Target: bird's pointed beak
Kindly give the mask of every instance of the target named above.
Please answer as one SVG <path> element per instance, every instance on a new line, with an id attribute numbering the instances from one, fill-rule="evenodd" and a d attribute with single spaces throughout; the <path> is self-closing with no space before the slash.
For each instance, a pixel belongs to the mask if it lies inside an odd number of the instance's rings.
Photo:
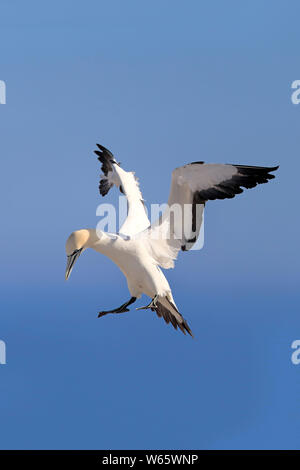
<path id="1" fill-rule="evenodd" d="M 69 277 L 76 261 L 80 255 L 82 251 L 82 249 L 78 249 L 80 250 L 77 250 L 73 253 L 71 255 L 67 256 L 67 262 L 65 276 L 65 280 L 68 280 Z"/>

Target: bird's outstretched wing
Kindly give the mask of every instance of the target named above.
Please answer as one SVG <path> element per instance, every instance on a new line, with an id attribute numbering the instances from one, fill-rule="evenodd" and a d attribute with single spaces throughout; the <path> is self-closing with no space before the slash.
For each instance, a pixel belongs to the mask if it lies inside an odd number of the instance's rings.
<path id="1" fill-rule="evenodd" d="M 200 231 L 205 203 L 209 200 L 232 198 L 237 194 L 243 193 L 243 188 L 254 188 L 257 184 L 266 183 L 275 176 L 270 173 L 278 169 L 278 167 L 266 167 L 225 164 L 206 164 L 202 162 L 194 162 L 175 169 L 172 173 L 172 180 L 167 209 L 162 215 L 160 219 L 144 232 L 146 240 L 154 258 L 162 268 L 172 268 L 179 250 L 186 251 L 190 249 L 196 241 Z"/>
<path id="2" fill-rule="evenodd" d="M 103 173 L 100 178 L 99 190 L 101 195 L 105 196 L 113 185 L 119 188 L 121 192 L 126 196 L 128 203 L 128 210 L 127 217 L 119 231 L 122 234 L 131 236 L 149 227 L 150 223 L 146 211 L 138 182 L 133 172 L 127 172 L 123 170 L 115 159 L 112 153 L 102 145 L 97 144 L 98 150 L 94 151 L 102 165 L 101 169 Z"/>

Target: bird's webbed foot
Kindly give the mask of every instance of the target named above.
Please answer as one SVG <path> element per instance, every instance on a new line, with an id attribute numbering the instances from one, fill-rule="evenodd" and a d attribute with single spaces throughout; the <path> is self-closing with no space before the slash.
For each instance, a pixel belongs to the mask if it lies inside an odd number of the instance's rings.
<path id="1" fill-rule="evenodd" d="M 158 295 L 155 295 L 151 301 L 147 306 L 137 308 L 137 310 L 146 309 L 151 309 L 153 311 L 157 309 L 157 303 Z"/>
<path id="2" fill-rule="evenodd" d="M 98 314 L 98 318 L 99 318 L 111 313 L 117 314 L 118 313 L 124 313 L 129 311 L 129 309 L 125 307 L 121 308 L 121 307 L 116 309 L 107 311 L 100 311 Z"/>
<path id="3" fill-rule="evenodd" d="M 102 317 L 110 313 L 116 314 L 128 312 L 129 310 L 127 307 L 131 304 L 135 302 L 136 298 L 137 297 L 131 297 L 131 299 L 127 302 L 123 304 L 119 307 L 115 309 L 107 311 L 102 311 L 98 313 L 98 318 Z"/>

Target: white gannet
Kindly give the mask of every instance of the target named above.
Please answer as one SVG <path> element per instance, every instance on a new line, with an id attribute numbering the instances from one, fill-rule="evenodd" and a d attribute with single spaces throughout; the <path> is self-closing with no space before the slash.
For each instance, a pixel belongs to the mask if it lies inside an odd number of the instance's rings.
<path id="1" fill-rule="evenodd" d="M 184 334 L 188 332 L 192 337 L 192 332 L 186 321 L 179 312 L 172 295 L 170 286 L 161 268 L 169 269 L 174 267 L 174 262 L 180 250 L 188 251 L 196 241 L 200 230 L 205 203 L 209 200 L 232 198 L 243 192 L 242 188 L 254 188 L 257 184 L 266 183 L 275 176 L 269 173 L 277 170 L 279 166 L 271 167 L 250 166 L 230 164 L 207 164 L 203 162 L 193 162 L 175 169 L 172 173 L 172 179 L 167 208 L 159 219 L 151 225 L 147 215 L 138 182 L 133 173 L 124 171 L 111 152 L 101 145 L 97 144 L 99 150 L 95 151 L 102 166 L 103 175 L 101 175 L 99 189 L 102 196 L 106 195 L 114 184 L 126 196 L 128 204 L 128 215 L 118 233 L 108 233 L 93 229 L 82 229 L 72 233 L 66 243 L 67 264 L 65 278 L 68 279 L 76 260 L 85 249 L 90 248 L 109 257 L 120 269 L 126 277 L 131 298 L 119 307 L 111 310 L 99 312 L 98 318 L 110 313 L 117 314 L 129 311 L 127 307 L 144 293 L 152 299 L 148 306 L 139 308 L 152 310 L 175 328 L 179 327 Z"/>

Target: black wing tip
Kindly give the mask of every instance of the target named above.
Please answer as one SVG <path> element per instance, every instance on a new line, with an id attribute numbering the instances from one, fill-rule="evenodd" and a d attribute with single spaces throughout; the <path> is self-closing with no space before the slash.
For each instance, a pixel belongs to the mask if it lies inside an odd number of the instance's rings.
<path id="1" fill-rule="evenodd" d="M 267 183 L 269 179 L 274 179 L 275 177 L 276 176 L 270 173 L 275 171 L 279 168 L 279 164 L 278 166 L 270 167 L 250 166 L 242 165 L 233 165 L 236 167 L 238 171 L 238 175 L 249 178 L 249 182 L 251 183 L 252 182 L 258 184 L 263 183 Z M 243 187 L 247 187 L 247 184 L 246 186 Z"/>
<path id="2" fill-rule="evenodd" d="M 94 153 L 97 155 L 98 159 L 102 164 L 102 165 L 101 169 L 105 176 L 107 176 L 109 171 L 112 171 L 112 165 L 117 163 L 112 152 L 111 152 L 103 146 L 97 143 L 98 144 L 96 144 L 99 150 L 94 150 Z"/>
<path id="3" fill-rule="evenodd" d="M 100 180 L 99 189 L 100 195 L 104 197 L 109 191 L 110 189 L 113 185 L 106 179 L 108 178 L 104 178 Z"/>
<path id="4" fill-rule="evenodd" d="M 111 162 L 109 163 L 116 162 L 113 153 L 106 148 L 100 144 L 97 143 L 98 150 L 94 150 L 94 152 L 98 157 L 99 161 L 100 161 L 103 163 L 105 161 Z"/>
<path id="5" fill-rule="evenodd" d="M 198 191 L 196 195 L 198 199 L 208 200 L 225 199 L 230 199 L 243 192 L 243 188 L 249 189 L 255 187 L 259 184 L 267 183 L 276 177 L 270 172 L 276 171 L 280 166 L 268 167 L 232 164 L 228 164 L 237 169 L 237 172 L 231 178 L 204 190 Z"/>
<path id="6" fill-rule="evenodd" d="M 99 152 L 98 150 L 94 150 L 94 152 L 99 158 L 97 159 L 100 159 L 98 160 L 103 159 L 103 153 Z"/>
<path id="7" fill-rule="evenodd" d="M 107 153 L 109 157 L 110 156 L 113 160 L 114 158 L 114 156 L 112 152 L 105 147 L 100 144 L 96 143 L 97 147 L 104 153 Z M 95 152 L 96 154 L 96 151 Z"/>
<path id="8" fill-rule="evenodd" d="M 96 144 L 99 150 L 94 150 L 94 152 L 97 156 L 99 161 L 102 165 L 101 164 L 101 169 L 104 175 L 104 177 L 100 182 L 99 187 L 99 191 L 102 196 L 105 196 L 113 185 L 106 177 L 107 177 L 109 172 L 113 171 L 113 165 L 117 163 L 113 155 L 110 151 L 100 144 L 96 143 L 98 144 Z"/>
<path id="9" fill-rule="evenodd" d="M 255 173 L 256 171 L 259 172 L 263 172 L 267 173 L 275 171 L 281 166 L 279 165 L 272 167 L 255 166 L 249 165 L 231 164 L 233 166 L 237 168 L 238 169 L 244 170 Z"/>

